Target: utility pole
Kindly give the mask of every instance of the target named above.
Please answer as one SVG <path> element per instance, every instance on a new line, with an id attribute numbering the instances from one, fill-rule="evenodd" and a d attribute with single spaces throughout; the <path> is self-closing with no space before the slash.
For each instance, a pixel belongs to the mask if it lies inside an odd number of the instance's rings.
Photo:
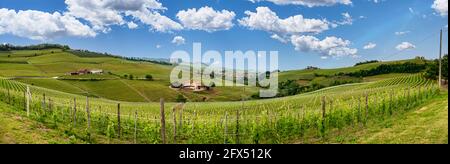
<path id="1" fill-rule="evenodd" d="M 439 79 L 438 84 L 439 82 L 439 88 L 441 88 L 442 82 L 442 45 L 443 35 L 443 31 L 441 28 L 440 33 L 440 43 L 439 58 Z"/>

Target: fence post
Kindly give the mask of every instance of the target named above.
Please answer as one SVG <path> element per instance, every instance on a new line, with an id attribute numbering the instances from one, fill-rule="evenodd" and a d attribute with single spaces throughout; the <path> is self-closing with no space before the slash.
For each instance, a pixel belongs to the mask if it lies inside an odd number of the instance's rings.
<path id="1" fill-rule="evenodd" d="M 42 104 L 43 102 L 42 106 L 45 112 L 46 110 L 46 96 L 44 92 L 43 94 L 43 100 Z"/>
<path id="2" fill-rule="evenodd" d="M 74 110 L 73 117 L 74 127 L 76 127 L 76 115 L 77 111 L 76 102 L 76 98 L 74 98 L 73 104 L 74 102 L 73 106 L 74 104 L 73 109 Z"/>
<path id="3" fill-rule="evenodd" d="M 163 144 L 166 144 L 166 137 L 165 133 L 166 135 L 165 123 L 165 119 L 164 104 L 164 100 L 162 97 L 160 100 L 160 107 L 161 123 L 161 136 Z"/>
<path id="4" fill-rule="evenodd" d="M 227 144 L 227 140 L 228 130 L 228 112 L 226 112 L 225 115 L 225 122 L 224 137 L 224 144 Z"/>
<path id="5" fill-rule="evenodd" d="M 326 117 L 326 99 L 324 95 L 322 98 L 322 117 L 324 121 Z"/>
<path id="6" fill-rule="evenodd" d="M 174 132 L 173 136 L 174 144 L 177 144 L 177 139 L 176 141 L 177 133 L 177 129 L 176 114 L 176 107 L 177 109 L 176 105 L 173 109 L 173 114 L 172 112 L 173 116 L 173 134 Z"/>
<path id="7" fill-rule="evenodd" d="M 117 114 L 118 118 L 117 116 L 118 122 L 118 137 L 120 140 L 121 136 L 121 127 L 120 112 L 120 103 L 118 103 Z"/>
<path id="8" fill-rule="evenodd" d="M 137 127 L 138 113 L 136 109 L 135 114 L 135 120 L 134 125 L 135 123 L 134 130 L 135 128 L 134 135 L 134 143 L 137 144 Z"/>
<path id="9" fill-rule="evenodd" d="M 87 121 L 88 130 L 90 130 L 91 126 L 91 118 L 89 106 L 89 99 L 87 95 L 86 97 L 86 107 L 87 119 L 88 123 Z"/>
<path id="10" fill-rule="evenodd" d="M 26 103 L 27 117 L 29 117 L 30 113 L 30 97 L 31 99 L 30 89 L 28 85 L 27 86 L 27 92 L 26 90 L 27 94 L 26 92 L 27 96 L 26 95 L 27 99 L 26 97 Z"/>
<path id="11" fill-rule="evenodd" d="M 9 86 L 7 90 L 8 96 L 8 104 L 11 104 L 11 98 L 10 94 L 10 90 Z"/>

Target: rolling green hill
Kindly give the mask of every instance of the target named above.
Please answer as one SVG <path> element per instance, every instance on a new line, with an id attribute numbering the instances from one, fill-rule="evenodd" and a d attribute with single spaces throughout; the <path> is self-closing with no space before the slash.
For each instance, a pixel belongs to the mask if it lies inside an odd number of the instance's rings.
<path id="1" fill-rule="evenodd" d="M 248 87 L 245 93 L 242 93 L 243 88 L 224 88 L 218 87 L 211 91 L 197 92 L 188 91 L 184 90 L 180 91 L 169 88 L 170 83 L 169 76 L 173 66 L 151 62 L 127 60 L 113 55 L 82 51 L 66 50 L 54 49 L 34 50 L 24 50 L 4 51 L 0 52 L 0 76 L 13 79 L 25 83 L 59 91 L 76 94 L 121 101 L 141 102 L 156 101 L 163 97 L 168 101 L 176 101 L 178 96 L 181 95 L 189 101 L 236 101 L 241 100 L 243 96 L 248 97 L 257 98 L 259 88 L 255 87 Z M 427 61 L 417 59 L 410 60 L 382 62 L 363 64 L 352 67 L 333 69 L 299 70 L 287 71 L 279 73 L 279 81 L 284 82 L 290 80 L 294 80 L 299 86 L 293 89 L 298 90 L 294 92 L 286 91 L 281 91 L 280 97 L 314 91 L 322 88 L 344 84 L 381 80 L 389 78 L 399 74 L 391 74 L 377 75 L 373 77 L 358 77 L 347 75 L 358 71 L 374 69 L 382 65 L 387 65 L 407 63 L 417 63 L 422 64 Z M 105 75 L 84 75 L 72 76 L 67 74 L 81 69 L 101 69 L 105 71 Z M 147 75 L 151 75 L 154 79 L 150 81 L 141 80 Z M 282 83 L 280 84 L 291 85 L 290 83 Z M 128 79 L 131 75 L 135 79 Z"/>
<path id="2" fill-rule="evenodd" d="M 157 101 L 161 98 L 165 98 L 168 101 L 176 101 L 177 96 L 181 94 L 190 101 L 234 101 L 241 100 L 242 94 L 240 88 L 230 89 L 226 89 L 218 87 L 211 91 L 200 92 L 184 91 L 179 91 L 169 88 L 170 83 L 169 76 L 173 66 L 141 61 L 131 61 L 112 56 L 88 53 L 83 55 L 78 54 L 73 54 L 74 51 L 64 51 L 60 49 L 49 49 L 47 50 L 36 50 L 4 51 L 0 52 L 0 77 L 11 78 L 21 82 L 46 88 L 64 92 L 108 99 L 122 101 L 138 102 Z M 67 75 L 67 73 L 76 71 L 82 69 L 101 69 L 107 72 L 103 75 L 85 75 L 73 76 Z M 258 92 L 258 88 L 251 86 L 245 94 L 248 97 Z M 153 81 L 138 80 L 143 78 L 147 75 L 153 76 Z M 132 75 L 135 79 L 131 80 L 126 78 Z M 53 77 L 59 77 L 57 80 Z"/>

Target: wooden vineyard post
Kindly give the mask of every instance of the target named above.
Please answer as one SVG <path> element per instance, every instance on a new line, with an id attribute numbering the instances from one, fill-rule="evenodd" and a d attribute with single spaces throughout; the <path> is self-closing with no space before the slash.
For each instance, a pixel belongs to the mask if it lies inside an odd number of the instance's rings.
<path id="1" fill-rule="evenodd" d="M 89 99 L 86 95 L 86 106 L 87 120 L 87 125 L 89 131 L 91 127 L 91 118 L 89 106 Z"/>
<path id="2" fill-rule="evenodd" d="M 325 120 L 326 116 L 326 99 L 324 95 L 322 98 L 322 119 Z"/>
<path id="3" fill-rule="evenodd" d="M 135 112 L 134 125 L 135 125 L 134 128 L 135 129 L 134 134 L 134 143 L 137 144 L 137 128 L 138 114 L 137 109 Z"/>
<path id="4" fill-rule="evenodd" d="M 74 128 L 76 125 L 76 115 L 77 111 L 76 102 L 76 98 L 74 98 L 73 104 L 74 102 L 73 106 L 73 110 L 74 110 L 73 114 L 73 118 Z"/>
<path id="5" fill-rule="evenodd" d="M 11 99 L 9 86 L 7 90 L 8 96 L 8 104 L 11 104 Z"/>
<path id="6" fill-rule="evenodd" d="M 173 114 L 172 112 L 173 116 L 173 136 L 174 144 L 177 144 L 177 139 L 176 141 L 177 133 L 177 129 L 176 114 L 176 108 L 178 107 L 174 107 L 173 110 Z"/>
<path id="7" fill-rule="evenodd" d="M 26 105 L 27 117 L 29 117 L 30 113 L 30 99 L 31 97 L 30 90 L 29 86 L 27 86 L 26 95 Z"/>
<path id="8" fill-rule="evenodd" d="M 228 130 L 228 112 L 226 112 L 225 115 L 225 122 L 224 137 L 224 144 L 227 144 L 227 140 Z"/>
<path id="9" fill-rule="evenodd" d="M 121 127 L 120 112 L 120 103 L 118 103 L 117 112 L 118 126 L 118 137 L 120 140 L 121 136 Z"/>
<path id="10" fill-rule="evenodd" d="M 160 108 L 161 124 L 161 137 L 163 144 L 166 144 L 166 137 L 165 133 L 166 135 L 165 123 L 165 119 L 164 104 L 164 100 L 162 97 L 160 100 Z"/>
<path id="11" fill-rule="evenodd" d="M 44 112 L 46 109 L 46 96 L 44 92 L 43 95 L 43 100 L 42 105 Z"/>

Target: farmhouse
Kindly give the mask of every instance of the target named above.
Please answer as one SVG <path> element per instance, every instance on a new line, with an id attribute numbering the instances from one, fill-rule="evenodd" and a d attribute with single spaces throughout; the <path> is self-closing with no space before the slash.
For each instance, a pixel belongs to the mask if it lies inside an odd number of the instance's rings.
<path id="1" fill-rule="evenodd" d="M 177 85 L 172 84 L 171 87 L 172 88 L 183 89 L 187 89 L 192 90 L 196 92 L 204 91 L 207 90 L 211 90 L 212 87 L 203 85 L 201 82 L 186 82 L 182 84 L 177 86 Z"/>
<path id="2" fill-rule="evenodd" d="M 102 74 L 105 72 L 102 70 L 94 70 L 82 69 L 75 72 L 71 72 L 67 74 L 74 75 L 79 75 L 94 74 Z"/>

